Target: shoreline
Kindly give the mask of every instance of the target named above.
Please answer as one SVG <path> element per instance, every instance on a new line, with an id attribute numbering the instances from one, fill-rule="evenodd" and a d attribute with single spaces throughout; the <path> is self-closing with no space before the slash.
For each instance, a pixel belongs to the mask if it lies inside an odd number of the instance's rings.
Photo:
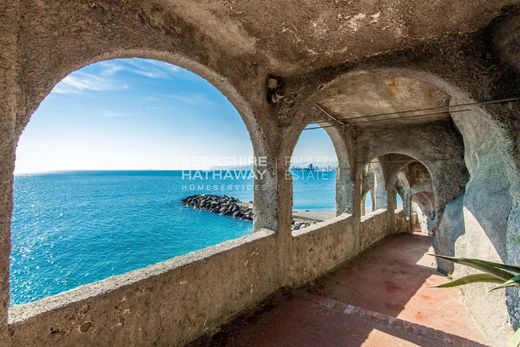
<path id="1" fill-rule="evenodd" d="M 240 220 L 246 220 L 253 221 L 254 217 L 252 201 L 247 202 L 243 202 L 236 198 L 226 195 L 204 194 L 194 194 L 181 199 L 181 202 L 184 206 L 196 209 L 231 217 Z M 313 224 L 337 217 L 335 211 L 318 211 L 306 210 L 304 211 L 293 211 L 292 217 L 292 230 L 298 230 L 307 227 Z"/>

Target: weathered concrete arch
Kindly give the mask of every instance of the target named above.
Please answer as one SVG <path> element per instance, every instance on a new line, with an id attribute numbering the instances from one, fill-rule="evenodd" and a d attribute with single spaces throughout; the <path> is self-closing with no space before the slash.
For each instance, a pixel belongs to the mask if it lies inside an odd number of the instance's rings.
<path id="1" fill-rule="evenodd" d="M 100 56 L 87 58 L 71 66 L 60 66 L 55 77 L 48 81 L 34 82 L 42 85 L 42 91 L 37 100 L 26 101 L 31 114 L 23 115 L 18 122 L 17 133 L 18 138 L 31 117 L 32 114 L 43 100 L 52 90 L 57 83 L 71 73 L 87 65 L 118 58 L 140 58 L 155 59 L 185 68 L 208 80 L 212 85 L 225 95 L 237 110 L 247 129 L 256 158 L 268 158 L 268 151 L 265 139 L 250 104 L 245 99 L 234 87 L 230 82 L 207 67 L 180 55 L 166 52 L 158 52 L 146 49 L 133 49 L 129 50 L 109 52 Z M 276 198 L 276 176 L 273 167 L 258 167 L 262 160 L 255 160 L 255 169 L 266 173 L 258 176 L 255 185 L 267 187 L 264 189 L 257 189 L 254 194 L 255 210 L 254 230 L 265 228 L 273 230 L 277 229 L 275 204 L 272 203 Z"/>
<path id="2" fill-rule="evenodd" d="M 382 209 L 387 207 L 388 203 L 388 194 L 387 187 L 385 181 L 385 176 L 383 168 L 381 163 L 376 159 L 365 166 L 364 170 L 365 172 L 362 179 L 363 180 L 362 189 L 362 196 L 364 197 L 368 191 L 372 192 L 373 197 L 373 210 Z M 361 205 L 362 209 L 364 206 L 364 202 Z"/>
<path id="3" fill-rule="evenodd" d="M 466 172 L 462 160 L 462 146 L 458 141 L 456 135 L 450 127 L 441 124 L 435 126 L 431 126 L 426 129 L 418 126 L 410 126 L 406 128 L 401 128 L 397 131 L 390 129 L 365 130 L 358 136 L 356 158 L 362 158 L 360 162 L 370 162 L 375 158 L 390 154 L 399 154 L 408 156 L 419 162 L 426 167 L 432 179 L 436 197 L 436 207 L 440 215 L 445 204 L 463 193 L 466 180 Z M 449 159 L 439 155 L 446 148 L 452 148 Z M 373 142 L 372 138 L 377 138 L 378 142 Z M 437 136 L 441 137 L 440 141 L 436 140 Z"/>
<path id="4" fill-rule="evenodd" d="M 385 183 L 388 190 L 394 189 L 398 175 L 407 165 L 415 161 L 416 160 L 406 155 L 396 154 L 387 154 L 378 158 L 383 168 Z"/>
<path id="5" fill-rule="evenodd" d="M 436 144 L 420 138 L 417 131 L 413 141 L 402 141 L 401 145 L 394 147 L 392 151 L 418 158 L 424 154 L 435 155 L 449 148 L 454 160 L 438 162 L 423 162 L 432 176 L 436 198 L 436 211 L 443 212 L 452 202 L 449 213 L 451 225 L 457 225 L 456 230 L 447 231 L 440 227 L 435 241 L 450 239 L 451 244 L 461 244 L 452 254 L 493 259 L 520 265 L 520 254 L 516 243 L 508 241 L 520 235 L 520 154 L 518 140 L 520 107 L 516 104 L 510 104 L 506 107 L 499 105 L 476 106 L 469 112 L 448 113 L 443 117 L 433 119 L 452 126 L 437 124 L 445 135 L 430 133 L 427 138 L 446 142 Z M 389 91 L 394 90 L 396 78 L 418 81 L 433 93 L 440 93 L 439 102 L 431 107 L 445 105 L 450 108 L 454 105 L 514 96 L 515 86 L 497 87 L 507 76 L 502 72 L 489 72 L 489 61 L 482 61 L 480 55 L 472 52 L 463 59 L 451 57 L 442 57 L 433 62 L 421 56 L 419 61 L 398 59 L 373 59 L 373 62 L 341 67 L 329 74 L 321 72 L 315 74 L 316 82 L 299 89 L 300 93 L 313 96 L 302 101 L 301 109 L 305 109 L 315 102 L 321 103 L 337 116 L 344 117 L 350 115 L 352 106 L 360 105 L 355 101 L 347 108 L 334 108 L 333 103 L 346 97 L 331 98 L 329 105 L 321 96 L 328 88 L 335 87 L 341 94 L 359 90 L 359 97 L 364 106 L 366 97 L 371 95 L 372 89 L 365 90 L 358 85 L 342 87 L 338 81 L 352 78 L 360 80 L 366 76 L 379 76 L 380 81 L 388 81 Z M 378 131 L 371 129 L 361 129 L 360 137 L 369 143 L 371 138 L 381 139 L 381 135 L 391 135 L 391 131 Z M 368 149 L 357 149 L 354 154 L 357 162 L 367 162 L 372 158 L 386 154 L 383 150 L 369 149 L 373 153 L 367 157 L 362 157 L 362 153 Z M 508 319 L 504 316 L 496 319 L 493 327 L 486 326 L 485 330 L 491 336 L 505 336 L 500 322 Z M 477 320 L 486 321 L 491 313 L 469 305 Z M 487 296 L 486 291 L 472 287 L 466 290 L 476 297 Z M 510 310 L 510 315 L 516 327 L 520 323 L 520 313 Z M 506 300 L 496 291 L 492 296 L 499 307 Z M 517 293 L 510 300 L 509 308 L 519 306 L 520 298 Z M 408 104 L 390 111 L 426 107 L 423 105 Z M 386 111 L 370 109 L 353 117 Z M 514 30 L 501 29 L 500 33 L 514 36 Z M 446 226 L 450 223 L 442 223 L 443 213 L 437 213 L 440 219 L 436 222 Z M 294 83 L 305 83 L 309 79 L 295 78 Z M 509 61 L 516 61 L 519 53 L 515 51 Z M 438 242 L 437 249 L 451 249 Z M 376 147 L 392 146 L 391 140 L 386 143 Z M 411 132 L 402 128 L 404 137 Z M 435 123 L 429 123 L 427 128 L 432 129 Z M 456 214 L 461 222 L 452 220 Z M 419 151 L 432 147 L 433 151 Z M 490 203 L 497 209 L 489 209 Z M 338 70 L 344 73 L 338 77 Z M 465 237 L 460 236 L 465 229 Z M 512 55 L 509 48 L 506 53 Z M 487 84 L 484 88 L 483 79 Z M 517 42 L 517 36 L 512 41 Z M 363 136 L 367 132 L 372 134 Z"/>
<path id="6" fill-rule="evenodd" d="M 456 255 L 485 258 L 516 264 L 520 264 L 520 256 L 517 245 L 513 242 L 508 241 L 519 235 L 520 203 L 520 162 L 514 133 L 520 129 L 520 125 L 502 123 L 504 107 L 488 106 L 475 107 L 473 111 L 451 114 L 454 123 L 461 134 L 464 145 L 464 161 L 469 173 L 469 181 L 465 188 L 465 194 L 459 199 L 454 200 L 448 216 L 450 222 L 442 223 L 436 240 L 437 248 Z M 471 94 L 486 97 L 476 91 L 479 85 L 467 85 L 469 89 L 465 91 L 447 76 L 441 76 L 424 70 L 414 69 L 392 68 L 383 68 L 388 74 L 419 79 L 431 84 L 450 95 L 449 106 L 478 101 Z M 520 321 L 520 314 L 511 308 L 516 307 L 520 301 L 517 293 L 509 292 L 509 312 L 514 325 Z M 499 322 L 508 319 L 503 316 L 494 320 L 496 325 L 485 327 L 486 332 L 492 336 L 502 334 L 503 328 Z M 492 314 L 470 303 L 469 308 L 478 319 L 483 321 Z M 484 289 L 472 287 L 464 289 L 469 297 L 489 296 Z M 503 306 L 505 301 L 501 293 L 493 293 L 493 299 L 498 307 Z M 510 105 L 508 113 L 519 113 L 518 105 Z M 447 271 L 451 268 L 441 262 L 439 266 Z M 446 243 L 448 238 L 452 246 L 456 241 L 457 247 L 453 248 Z M 497 209 L 489 209 L 490 205 L 496 206 Z M 462 236 L 461 229 L 465 230 Z"/>
<path id="7" fill-rule="evenodd" d="M 355 128 L 349 131 L 356 134 L 356 147 L 355 154 L 356 162 L 368 162 L 372 159 L 390 153 L 404 154 L 425 161 L 434 157 L 426 165 L 432 176 L 443 171 L 454 173 L 451 180 L 433 179 L 440 183 L 436 185 L 438 205 L 441 210 L 445 203 L 462 194 L 467 180 L 464 164 L 462 140 L 456 128 L 451 125 L 448 113 L 436 115 L 424 119 L 410 120 L 401 116 L 391 116 L 387 121 L 377 123 L 377 127 L 354 118 L 378 113 L 408 109 L 449 105 L 450 95 L 426 78 L 419 78 L 414 70 L 362 66 L 335 77 L 323 83 L 293 109 L 295 114 L 302 113 L 317 103 L 321 105 L 334 115 L 344 119 Z M 442 164 L 436 160 L 446 147 L 454 149 L 450 154 L 451 160 L 444 160 Z M 361 147 L 371 142 L 376 148 L 371 149 L 370 158 L 363 156 Z M 432 123 L 435 128 L 422 126 Z M 436 134 L 439 130 L 445 134 Z M 398 129 L 395 125 L 402 125 Z"/>
<path id="8" fill-rule="evenodd" d="M 334 127 L 329 127 L 324 129 L 331 140 L 334 147 L 338 162 L 338 166 L 336 180 L 336 212 L 338 216 L 344 213 L 353 213 L 354 202 L 351 163 L 352 162 L 351 149 L 351 145 L 348 141 L 342 129 Z M 308 119 L 305 123 L 301 123 L 297 126 L 291 127 L 286 127 L 282 136 L 281 151 L 282 155 L 285 159 L 285 170 L 289 169 L 291 158 L 298 140 L 306 127 L 314 122 Z"/>
<path id="9" fill-rule="evenodd" d="M 371 212 L 373 212 L 377 209 L 376 206 L 376 201 L 374 191 L 373 189 L 368 189 L 370 190 L 364 191 L 362 194 L 360 210 L 361 208 L 361 215 L 366 215 L 366 200 L 369 195 L 371 199 Z"/>
<path id="10" fill-rule="evenodd" d="M 24 115 L 20 115 L 18 119 L 18 133 L 20 133 L 29 121 L 31 116 L 40 104 L 50 93 L 54 87 L 58 83 L 71 73 L 89 65 L 118 58 L 139 58 L 159 60 L 170 64 L 184 68 L 196 74 L 205 79 L 209 82 L 224 95 L 237 110 L 241 116 L 248 130 L 255 149 L 262 153 L 266 153 L 265 143 L 251 105 L 239 92 L 230 81 L 213 70 L 185 56 L 179 54 L 166 51 L 157 51 L 151 48 L 143 48 L 137 49 L 119 50 L 109 51 L 95 56 L 85 57 L 69 65 L 58 66 L 51 78 L 44 80 L 30 80 L 30 82 L 40 86 L 38 95 L 34 98 L 25 100 L 28 113 Z"/>

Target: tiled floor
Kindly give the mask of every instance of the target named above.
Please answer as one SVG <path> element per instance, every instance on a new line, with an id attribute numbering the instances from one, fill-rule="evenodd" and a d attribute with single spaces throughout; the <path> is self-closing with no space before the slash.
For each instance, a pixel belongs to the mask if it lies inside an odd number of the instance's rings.
<path id="1" fill-rule="evenodd" d="M 312 289 L 298 290 L 281 298 L 245 320 L 231 324 L 213 338 L 209 345 L 216 346 L 382 346 L 487 346 L 486 340 L 474 324 L 456 289 L 439 289 L 430 287 L 445 282 L 446 278 L 436 272 L 433 257 L 426 255 L 430 248 L 431 238 L 418 235 L 395 235 L 384 240 L 354 261 L 318 282 Z"/>

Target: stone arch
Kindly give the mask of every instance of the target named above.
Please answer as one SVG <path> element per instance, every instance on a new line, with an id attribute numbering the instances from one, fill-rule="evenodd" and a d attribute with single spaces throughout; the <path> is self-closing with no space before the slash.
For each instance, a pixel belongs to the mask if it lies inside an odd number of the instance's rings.
<path id="1" fill-rule="evenodd" d="M 374 212 L 376 209 L 376 201 L 374 191 L 374 189 L 370 189 L 368 190 L 363 192 L 362 194 L 360 210 L 362 216 L 367 214 L 366 207 L 367 201 L 367 197 L 370 197 L 371 201 L 371 208 L 370 206 L 371 211 L 369 212 Z"/>
<path id="2" fill-rule="evenodd" d="M 510 241 L 520 235 L 520 163 L 518 148 L 517 134 L 520 127 L 517 116 L 520 108 L 517 104 L 504 107 L 497 105 L 486 105 L 474 106 L 471 111 L 461 112 L 448 112 L 450 119 L 455 127 L 447 132 L 460 136 L 463 144 L 457 151 L 459 159 L 439 165 L 424 160 L 423 164 L 428 168 L 433 179 L 436 198 L 436 209 L 442 211 L 439 215 L 439 232 L 435 240 L 438 249 L 449 251 L 456 255 L 486 258 L 492 260 L 520 264 L 520 254 L 517 243 Z M 377 74 L 388 77 L 402 77 L 423 82 L 446 94 L 448 97 L 446 105 L 450 111 L 455 105 L 485 101 L 499 96 L 507 97 L 507 91 L 496 91 L 487 86 L 482 86 L 474 76 L 475 72 L 470 69 L 457 74 L 452 71 L 423 63 L 423 68 L 410 61 L 408 67 L 387 66 L 384 62 L 377 66 L 363 65 L 344 74 L 345 78 L 362 74 Z M 520 314 L 514 309 L 520 302 L 518 293 L 508 289 L 509 311 L 515 327 L 520 324 Z M 500 335 L 503 328 L 498 322 L 508 320 L 505 316 L 495 319 L 495 327 L 484 327 L 490 336 Z M 478 320 L 485 321 L 492 312 L 484 312 L 476 307 L 473 309 L 470 302 L 470 310 L 474 313 Z M 483 289 L 469 288 L 470 295 L 478 298 L 487 295 Z M 320 80 L 320 85 L 329 86 L 342 77 L 330 75 L 327 81 Z M 498 307 L 504 304 L 504 297 L 499 293 L 493 293 L 493 299 Z M 459 182 L 450 182 L 448 177 L 442 177 L 442 172 L 452 172 L 451 177 Z M 356 160 L 367 161 L 368 158 L 358 158 L 364 152 L 356 150 Z M 370 158 L 384 153 L 380 151 L 374 151 Z M 413 156 L 413 148 L 409 148 L 408 152 L 401 153 Z M 442 219 L 445 215 L 448 220 L 445 224 Z M 439 265 L 442 271 L 444 266 L 441 261 Z M 477 63 L 477 69 L 483 68 Z M 426 141 L 425 146 L 432 145 Z M 321 91 L 312 95 L 318 95 Z"/>
<path id="3" fill-rule="evenodd" d="M 338 76 L 333 74 L 321 78 L 320 83 L 294 111 L 296 115 L 312 108 L 314 104 L 319 104 L 329 110 L 331 114 L 344 119 L 350 125 L 355 127 L 349 133 L 354 133 L 356 138 L 356 148 L 353 153 L 357 163 L 370 161 L 363 155 L 367 148 L 361 148 L 373 138 L 378 140 L 369 157 L 374 158 L 391 152 L 405 154 L 415 158 L 420 158 L 430 171 L 432 177 L 445 171 L 455 172 L 456 180 L 434 179 L 447 184 L 437 184 L 435 188 L 440 203 L 436 204 L 441 212 L 444 205 L 462 194 L 467 181 L 467 173 L 464 164 L 464 153 L 461 139 L 457 129 L 449 122 L 449 115 L 439 115 L 427 120 L 436 122 L 433 128 L 426 130 L 420 126 L 425 124 L 413 121 L 399 137 L 389 140 L 388 136 L 395 136 L 396 131 L 395 124 L 400 125 L 399 117 L 389 118 L 390 123 L 386 122 L 380 124 L 395 123 L 393 128 L 367 129 L 356 122 L 352 122 L 350 117 L 413 108 L 425 107 L 423 103 L 428 102 L 433 105 L 437 100 L 442 105 L 449 105 L 450 95 L 443 89 L 426 78 L 418 77 L 415 70 L 402 68 L 361 66 Z M 450 153 L 452 159 L 441 163 L 436 160 L 447 147 L 456 149 Z M 416 90 L 421 92 L 420 97 L 411 97 Z M 400 73 L 406 69 L 407 73 Z"/>
<path id="4" fill-rule="evenodd" d="M 388 194 L 387 187 L 385 183 L 384 171 L 382 166 L 378 159 L 373 159 L 375 160 L 370 162 L 363 168 L 362 187 L 362 197 L 365 197 L 367 192 L 371 192 L 373 208 L 374 211 L 378 209 L 383 209 L 387 207 L 388 201 Z M 362 210 L 365 205 L 364 203 L 361 204 Z"/>
<path id="5" fill-rule="evenodd" d="M 385 170 L 385 182 L 387 182 L 387 187 L 388 191 L 394 190 L 399 193 L 403 202 L 403 206 L 407 216 L 409 212 L 409 204 L 415 195 L 419 193 L 427 193 L 432 194 L 430 198 L 431 202 L 430 206 L 434 208 L 430 211 L 435 217 L 435 193 L 433 189 L 432 178 L 427 168 L 420 162 L 406 155 L 391 153 L 380 157 L 381 164 Z M 414 172 L 409 172 L 411 166 L 413 166 Z"/>
<path id="6" fill-rule="evenodd" d="M 368 159 L 362 162 L 371 162 L 376 158 L 390 154 L 396 154 L 405 155 L 408 157 L 412 158 L 412 162 L 416 161 L 423 165 L 428 171 L 433 183 L 435 195 L 436 205 L 441 204 L 446 204 L 450 200 L 451 200 L 450 196 L 442 195 L 443 191 L 435 188 L 441 186 L 449 180 L 449 175 L 447 176 L 442 170 L 442 163 L 441 165 L 433 160 L 418 160 L 415 158 L 420 158 L 416 152 L 404 150 L 400 150 L 396 148 L 391 149 L 393 150 L 384 151 L 375 151 L 367 155 L 367 158 L 371 158 L 373 159 Z M 394 177 L 389 177 L 390 181 L 394 181 L 396 176 L 392 176 Z M 441 209 L 437 207 L 437 212 L 441 211 Z M 409 195 L 409 192 L 405 192 L 406 195 Z M 405 165 L 403 166 L 409 165 L 409 163 Z"/>
<path id="7" fill-rule="evenodd" d="M 328 127 L 323 129 L 329 137 L 334 147 L 338 162 L 336 181 L 336 212 L 338 216 L 344 213 L 353 213 L 354 202 L 351 163 L 352 158 L 350 154 L 351 144 L 347 141 L 344 133 L 344 129 L 337 127 Z M 304 122 L 300 123 L 296 126 L 286 127 L 283 131 L 280 155 L 284 158 L 284 170 L 288 171 L 290 166 L 291 158 L 299 138 L 304 130 L 310 124 L 314 124 L 313 120 L 308 119 Z M 290 196 L 292 196 L 292 180 L 289 185 L 291 186 Z M 286 175 L 289 179 L 291 175 Z M 291 207 L 292 205 L 292 198 L 291 199 Z"/>
<path id="8" fill-rule="evenodd" d="M 412 204 L 416 204 L 417 208 L 416 213 L 417 211 L 418 222 L 423 232 L 427 232 L 429 236 L 435 236 L 435 227 L 432 222 L 434 217 L 435 205 L 434 195 L 432 191 L 417 191 L 415 188 L 410 191 Z"/>
<path id="9" fill-rule="evenodd" d="M 57 83 L 74 71 L 91 64 L 118 58 L 132 58 L 136 57 L 159 60 L 167 63 L 185 68 L 195 73 L 209 82 L 225 96 L 237 110 L 245 124 L 251 140 L 255 158 L 268 158 L 268 150 L 263 133 L 251 106 L 229 81 L 208 67 L 201 64 L 184 56 L 167 52 L 160 52 L 148 49 L 130 49 L 110 52 L 92 57 L 87 57 L 69 66 L 61 66 L 52 79 L 45 81 L 35 82 L 41 84 L 41 91 L 36 99 L 26 103 L 29 112 L 17 120 L 17 141 L 32 115 L 39 105 L 52 90 Z M 276 194 L 276 175 L 275 168 L 268 164 L 269 161 L 255 160 L 255 170 L 263 173 L 256 176 L 255 185 L 267 188 L 265 189 L 255 189 L 254 200 L 255 216 L 254 231 L 266 228 L 276 231 L 277 227 L 275 198 Z"/>
<path id="10" fill-rule="evenodd" d="M 374 194 L 373 198 L 374 198 L 375 209 L 383 209 L 387 207 L 388 203 L 388 193 L 387 188 L 385 182 L 384 174 L 384 170 L 378 158 L 372 164 L 374 172 L 374 184 L 375 182 L 374 190 Z"/>

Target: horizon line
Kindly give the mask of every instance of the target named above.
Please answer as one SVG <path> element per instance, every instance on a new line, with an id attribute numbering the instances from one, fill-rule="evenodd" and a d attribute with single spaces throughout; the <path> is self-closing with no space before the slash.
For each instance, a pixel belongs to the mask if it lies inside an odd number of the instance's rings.
<path id="1" fill-rule="evenodd" d="M 68 169 L 50 170 L 38 171 L 14 172 L 13 175 L 16 176 L 32 175 L 53 174 L 65 173 L 98 172 L 162 172 L 185 171 L 218 171 L 231 170 L 250 171 L 251 169 L 244 168 L 243 166 L 236 166 L 238 167 L 212 168 L 188 168 L 180 169 L 182 168 L 162 169 Z M 307 167 L 295 166 L 291 166 L 290 169 L 308 169 Z"/>

